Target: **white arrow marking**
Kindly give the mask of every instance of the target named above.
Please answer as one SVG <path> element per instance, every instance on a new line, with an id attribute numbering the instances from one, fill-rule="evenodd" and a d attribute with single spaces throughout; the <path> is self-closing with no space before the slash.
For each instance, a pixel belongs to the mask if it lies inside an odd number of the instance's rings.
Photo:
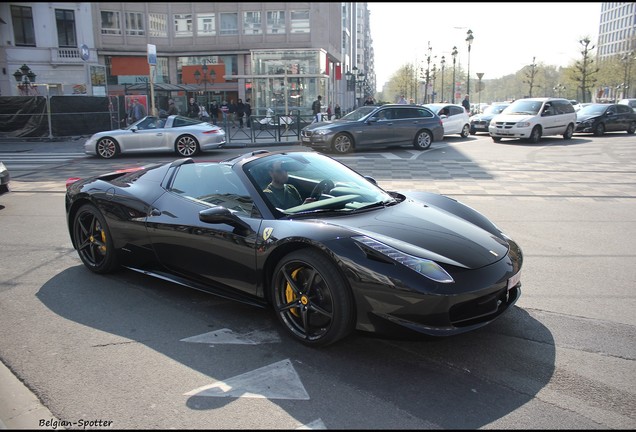
<path id="1" fill-rule="evenodd" d="M 327 428 L 323 421 L 320 418 L 318 419 L 299 427 L 295 429 L 298 430 L 302 430 L 309 429 L 313 430 L 318 429 L 327 429 Z"/>
<path id="2" fill-rule="evenodd" d="M 231 378 L 225 381 L 221 381 L 195 389 L 184 394 L 188 396 L 223 397 L 241 397 L 275 399 L 286 399 L 307 400 L 311 399 L 307 393 L 289 359 L 281 361 Z"/>
<path id="3" fill-rule="evenodd" d="M 275 343 L 280 342 L 280 338 L 276 332 L 256 331 L 242 335 L 235 334 L 232 330 L 226 328 L 182 339 L 182 342 L 213 344 L 242 344 L 253 345 L 261 343 Z"/>

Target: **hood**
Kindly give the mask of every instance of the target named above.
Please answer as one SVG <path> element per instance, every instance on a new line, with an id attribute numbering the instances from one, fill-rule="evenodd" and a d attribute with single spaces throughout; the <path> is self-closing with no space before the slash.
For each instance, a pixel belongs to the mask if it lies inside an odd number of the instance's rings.
<path id="1" fill-rule="evenodd" d="M 602 115 L 594 114 L 589 114 L 585 115 L 577 114 L 577 118 L 576 120 L 577 122 L 581 122 L 594 119 L 599 117 Z"/>
<path id="2" fill-rule="evenodd" d="M 494 119 L 498 122 L 513 122 L 513 123 L 525 121 L 531 121 L 535 118 L 539 116 L 538 114 L 534 115 L 522 114 L 497 114 Z"/>
<path id="3" fill-rule="evenodd" d="M 489 265 L 502 259 L 508 253 L 508 245 L 506 241 L 459 217 L 433 206 L 429 206 L 417 201 L 407 200 L 401 203 L 378 210 L 340 218 L 328 219 L 329 223 L 352 230 L 382 242 L 408 254 L 465 268 L 474 269 Z"/>
<path id="4" fill-rule="evenodd" d="M 313 131 L 323 129 L 331 129 L 339 125 L 350 124 L 350 121 L 345 121 L 338 119 L 340 120 L 328 121 L 323 121 L 309 124 L 302 129 L 309 131 Z"/>

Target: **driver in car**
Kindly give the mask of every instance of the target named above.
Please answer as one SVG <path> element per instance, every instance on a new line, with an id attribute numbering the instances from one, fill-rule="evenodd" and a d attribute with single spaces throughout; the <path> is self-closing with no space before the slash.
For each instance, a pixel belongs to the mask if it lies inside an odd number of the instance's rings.
<path id="1" fill-rule="evenodd" d="M 288 173 L 283 164 L 282 161 L 274 161 L 269 168 L 269 174 L 271 178 L 271 181 L 263 191 L 267 197 L 277 208 L 286 209 L 297 206 L 303 203 L 303 200 L 298 190 L 294 185 L 287 183 L 288 179 Z M 314 198 L 310 197 L 304 200 L 304 203 L 313 202 Z"/>

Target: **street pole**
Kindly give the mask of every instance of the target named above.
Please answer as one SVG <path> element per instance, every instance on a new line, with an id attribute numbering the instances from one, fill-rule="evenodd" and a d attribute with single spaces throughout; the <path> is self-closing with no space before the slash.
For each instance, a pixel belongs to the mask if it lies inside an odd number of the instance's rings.
<path id="1" fill-rule="evenodd" d="M 467 76 L 467 95 L 471 96 L 470 95 L 470 59 L 471 47 L 473 40 L 474 39 L 472 30 L 469 29 L 467 32 L 467 36 L 466 40 L 468 47 L 468 55 Z"/>
<path id="2" fill-rule="evenodd" d="M 453 50 L 451 54 L 453 58 L 453 67 L 452 98 L 452 102 L 454 105 L 455 101 L 455 97 L 456 87 L 455 89 L 456 81 L 456 59 L 458 52 L 457 47 L 453 45 Z"/>

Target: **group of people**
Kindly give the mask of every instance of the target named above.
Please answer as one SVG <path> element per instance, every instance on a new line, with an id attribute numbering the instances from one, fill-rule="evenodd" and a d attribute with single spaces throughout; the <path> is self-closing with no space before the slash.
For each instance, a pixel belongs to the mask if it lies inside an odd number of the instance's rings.
<path id="1" fill-rule="evenodd" d="M 238 119 L 239 128 L 243 128 L 244 126 L 251 127 L 251 120 L 252 110 L 250 100 L 243 101 L 240 97 L 235 104 L 232 98 L 229 103 L 224 100 L 219 107 L 216 101 L 211 102 L 208 112 L 205 106 L 198 104 L 194 98 L 190 98 L 186 115 L 191 118 L 197 118 L 204 121 L 211 121 L 217 125 L 220 113 L 224 120 L 228 118 L 234 128 Z"/>
<path id="2" fill-rule="evenodd" d="M 322 96 L 318 95 L 316 100 L 312 104 L 312 111 L 314 118 L 314 122 L 318 122 L 323 120 L 322 107 Z M 340 105 L 336 104 L 332 112 L 332 105 L 328 105 L 326 112 L 326 117 L 329 122 L 333 118 L 340 119 L 342 114 Z"/>

